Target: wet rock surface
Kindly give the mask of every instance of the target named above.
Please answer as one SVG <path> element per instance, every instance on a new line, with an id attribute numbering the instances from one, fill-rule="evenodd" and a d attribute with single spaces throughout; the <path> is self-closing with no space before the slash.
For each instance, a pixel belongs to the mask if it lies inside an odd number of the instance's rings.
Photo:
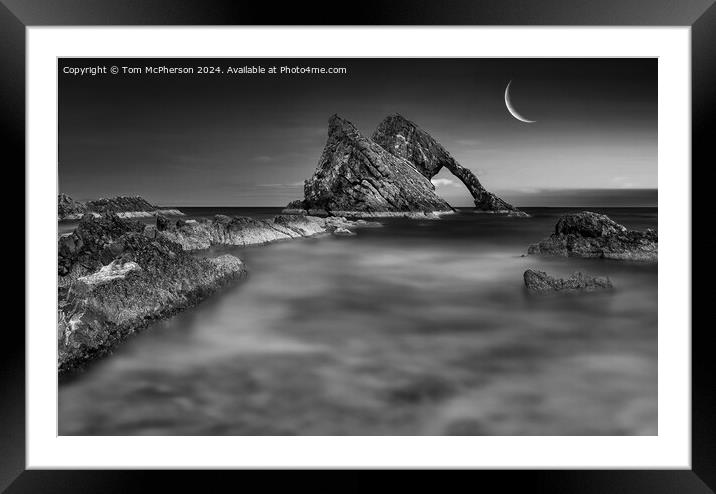
<path id="1" fill-rule="evenodd" d="M 569 292 L 578 292 L 582 291 L 587 292 L 612 289 L 613 285 L 608 277 L 596 277 L 580 272 L 574 273 L 567 278 L 558 278 L 550 276 L 546 272 L 528 269 L 524 273 L 524 282 L 528 291 L 541 293 L 566 291 Z"/>
<path id="2" fill-rule="evenodd" d="M 280 215 L 268 220 L 218 215 L 211 220 L 173 222 L 161 215 L 157 217 L 156 226 L 122 218 L 114 213 L 105 213 L 98 217 L 86 213 L 73 233 L 61 237 L 58 242 L 58 368 L 61 373 L 80 367 L 87 361 L 111 351 L 115 344 L 148 325 L 198 303 L 229 282 L 244 276 L 246 270 L 242 261 L 235 256 L 225 255 L 215 258 L 201 258 L 186 252 L 216 245 L 253 245 L 320 234 L 355 235 L 353 229 L 381 225 L 364 221 L 350 221 L 340 217 L 320 218 L 309 216 Z"/>
<path id="3" fill-rule="evenodd" d="M 90 214 L 85 214 L 77 227 L 72 233 L 60 237 L 58 244 L 58 272 L 61 284 L 75 278 L 98 271 L 102 266 L 112 261 L 123 249 L 123 243 L 122 236 L 129 233 L 140 233 L 144 231 L 144 225 L 138 222 L 121 218 L 115 214 L 109 213 L 96 218 Z"/>
<path id="4" fill-rule="evenodd" d="M 380 226 L 379 222 L 351 221 L 341 217 L 322 218 L 308 215 L 280 215 L 270 219 L 263 220 L 240 216 L 231 217 L 217 214 L 213 219 L 180 224 L 161 230 L 157 227 L 158 233 L 161 237 L 181 245 L 184 250 L 198 250 L 207 249 L 215 245 L 248 246 L 330 233 L 338 235 L 344 235 L 355 228 Z"/>
<path id="5" fill-rule="evenodd" d="M 644 231 L 630 230 L 615 222 L 605 215 L 586 211 L 579 213 L 565 215 L 559 219 L 551 236 L 529 247 L 528 254 L 536 255 L 569 256 L 652 262 L 658 262 L 658 235 L 656 230 L 648 229 Z"/>
<path id="6" fill-rule="evenodd" d="M 75 368 L 95 357 L 110 351 L 116 343 L 152 322 L 194 305 L 227 283 L 244 275 L 245 269 L 240 259 L 228 255 L 213 259 L 203 259 L 186 254 L 180 245 L 155 235 L 156 230 L 149 230 L 141 223 L 120 218 L 115 214 L 106 214 L 98 218 L 87 214 L 73 233 L 59 239 L 58 296 L 58 368 L 61 373 Z"/>
<path id="7" fill-rule="evenodd" d="M 113 270 L 124 270 L 123 275 L 102 279 L 98 274 L 80 278 L 70 286 L 66 296 L 59 300 L 58 327 L 58 369 L 61 373 L 80 367 L 87 361 L 107 353 L 120 341 L 156 320 L 162 319 L 196 304 L 229 282 L 244 275 L 245 269 L 242 262 L 234 256 L 226 255 L 212 259 L 198 259 L 185 255 L 178 248 L 173 250 L 172 263 L 165 263 L 161 271 L 151 265 L 141 268 L 126 269 L 126 265 L 141 266 L 139 262 L 130 261 L 123 264 L 119 261 Z M 154 245 L 150 247 L 160 251 L 161 247 Z M 167 253 L 161 252 L 158 257 L 162 257 Z"/>

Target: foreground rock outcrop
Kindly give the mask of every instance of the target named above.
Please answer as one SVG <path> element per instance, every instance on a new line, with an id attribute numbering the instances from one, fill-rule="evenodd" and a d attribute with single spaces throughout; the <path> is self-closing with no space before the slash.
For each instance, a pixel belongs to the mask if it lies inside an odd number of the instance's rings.
<path id="1" fill-rule="evenodd" d="M 444 166 L 464 184 L 473 197 L 476 208 L 482 211 L 500 213 L 510 213 L 514 216 L 528 216 L 512 205 L 486 190 L 472 171 L 458 163 L 442 145 L 435 140 L 432 136 L 412 122 L 397 113 L 387 117 L 380 123 L 373 135 L 372 139 L 390 153 L 411 162 L 426 178 L 432 179 Z"/>
<path id="2" fill-rule="evenodd" d="M 213 219 L 189 222 L 179 222 L 167 225 L 163 218 L 159 217 L 157 223 L 157 235 L 182 246 L 183 250 L 201 250 L 216 245 L 247 246 L 264 244 L 277 241 L 306 237 L 329 233 L 340 235 L 352 234 L 354 228 L 380 226 L 380 224 L 363 220 L 351 221 L 341 217 L 322 218 L 308 215 L 281 215 L 264 220 L 247 217 L 217 215 Z"/>
<path id="3" fill-rule="evenodd" d="M 132 233 L 141 234 L 144 230 L 144 225 L 136 221 L 121 218 L 115 214 L 110 213 L 96 217 L 91 214 L 84 215 L 75 230 L 70 234 L 61 236 L 58 241 L 58 268 L 59 284 L 62 286 L 79 277 L 94 273 L 110 262 L 124 250 L 124 235 Z"/>
<path id="4" fill-rule="evenodd" d="M 566 215 L 559 219 L 551 236 L 528 247 L 528 254 L 560 256 L 568 256 L 654 262 L 658 261 L 658 236 L 656 231 L 649 229 L 642 231 L 630 230 L 615 222 L 605 215 L 586 211 L 579 213 Z"/>
<path id="5" fill-rule="evenodd" d="M 355 235 L 351 229 L 381 225 L 362 220 L 351 221 L 338 217 L 320 218 L 309 216 L 277 216 L 268 220 L 217 215 L 214 219 L 200 221 L 179 219 L 175 223 L 160 214 L 155 226 L 124 218 L 114 213 L 106 213 L 96 217 L 89 213 L 84 215 L 76 229 L 58 240 L 58 370 L 62 373 L 80 366 L 87 361 L 110 351 L 116 343 L 154 321 L 165 318 L 199 302 L 233 280 L 243 277 L 247 270 L 241 260 L 231 255 L 202 259 L 187 252 L 217 245 L 253 245 L 326 233 L 341 235 Z"/>
<path id="6" fill-rule="evenodd" d="M 116 343 L 154 321 L 196 304 L 229 282 L 243 276 L 246 270 L 241 260 L 231 254 L 209 259 L 198 258 L 184 251 L 180 245 L 147 232 L 141 223 L 122 219 L 111 213 L 97 218 L 86 214 L 74 234 L 72 249 L 62 248 L 64 256 L 59 259 L 65 263 L 58 270 L 66 273 L 58 277 L 58 369 L 61 373 L 80 366 L 86 361 L 110 351 Z"/>
<path id="7" fill-rule="evenodd" d="M 542 271 L 529 270 L 525 271 L 523 277 L 526 288 L 531 292 L 546 293 L 544 292 L 566 291 L 570 292 L 583 291 L 589 292 L 599 290 L 612 289 L 613 285 L 608 277 L 595 277 L 579 272 L 573 273 L 569 278 L 555 278 Z"/>
<path id="8" fill-rule="evenodd" d="M 304 200 L 291 202 L 285 212 L 308 212 L 314 214 L 326 214 L 338 216 L 399 216 L 417 213 L 420 217 L 437 212 L 453 212 L 451 206 L 435 193 L 433 184 L 410 162 L 388 152 L 377 143 L 361 134 L 351 123 L 335 114 L 329 120 L 328 138 L 314 175 L 304 184 Z"/>
<path id="9" fill-rule="evenodd" d="M 76 201 L 66 194 L 60 194 L 58 197 L 58 220 L 75 220 L 79 219 L 86 214 L 91 214 L 96 217 L 106 213 L 114 213 L 124 218 L 141 217 L 150 217 L 159 214 L 182 216 L 183 214 L 179 209 L 162 209 L 157 206 L 153 205 L 139 196 L 119 196 L 112 198 L 103 198 L 84 202 Z"/>

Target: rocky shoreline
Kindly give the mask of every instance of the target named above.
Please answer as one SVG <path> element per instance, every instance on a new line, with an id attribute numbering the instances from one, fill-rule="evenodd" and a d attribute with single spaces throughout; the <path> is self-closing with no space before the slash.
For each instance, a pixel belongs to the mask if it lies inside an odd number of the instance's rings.
<path id="1" fill-rule="evenodd" d="M 156 321 L 169 317 L 175 313 L 195 305 L 232 281 L 245 275 L 245 268 L 240 259 L 230 255 L 226 255 L 211 259 L 196 259 L 166 245 L 162 245 L 155 250 L 172 259 L 173 263 L 162 263 L 162 270 L 151 264 L 131 261 L 133 268 L 129 270 L 122 269 L 126 264 L 117 263 L 118 270 L 123 272 L 117 276 L 107 277 L 101 273 L 79 278 L 73 282 L 58 302 L 58 370 L 60 374 L 82 367 L 86 362 L 111 352 L 112 348 L 127 337 Z M 169 252 L 162 252 L 162 248 L 167 248 Z"/>
<path id="2" fill-rule="evenodd" d="M 197 304 L 224 286 L 245 276 L 247 268 L 239 258 L 228 254 L 213 258 L 202 257 L 201 252 L 214 246 L 250 246 L 323 235 L 352 236 L 357 228 L 380 227 L 380 223 L 337 216 L 318 217 L 306 214 L 280 215 L 266 219 L 219 215 L 209 219 L 189 220 L 173 219 L 158 213 L 155 224 L 142 223 L 112 212 L 97 214 L 85 213 L 74 231 L 58 239 L 58 372 L 62 374 L 82 366 L 87 362 L 110 351 L 118 342 L 156 321 Z M 570 256 L 656 262 L 658 250 L 656 230 L 641 232 L 628 229 L 605 216 L 591 212 L 562 215 L 550 237 L 530 246 L 528 253 L 532 255 Z M 567 278 L 555 278 L 542 271 L 526 270 L 523 282 L 530 293 L 591 291 L 613 288 L 610 279 L 575 273 Z M 404 212 L 383 212 L 382 217 L 401 217 Z M 430 213 L 414 212 L 427 219 L 432 219 Z"/>
<path id="3" fill-rule="evenodd" d="M 228 255 L 213 259 L 204 259 L 186 253 L 180 245 L 155 235 L 143 223 L 121 218 L 115 213 L 106 213 L 97 218 L 90 214 L 84 215 L 77 228 L 69 235 L 60 238 L 58 244 L 58 370 L 60 374 L 82 366 L 86 362 L 111 351 L 115 344 L 154 321 L 165 318 L 199 302 L 233 280 L 243 277 L 246 269 L 240 259 Z"/>
<path id="4" fill-rule="evenodd" d="M 182 216 L 185 214 L 178 209 L 158 209 L 153 211 L 132 211 L 116 212 L 117 216 L 121 218 L 125 218 L 129 219 L 134 218 L 147 218 L 156 217 L 160 215 L 169 216 Z M 86 213 L 96 218 L 100 218 L 103 213 L 93 212 L 87 212 L 85 213 L 76 213 L 68 214 L 61 218 L 61 221 L 76 221 L 81 219 Z"/>
<path id="5" fill-rule="evenodd" d="M 265 220 L 239 216 L 231 217 L 217 214 L 212 220 L 188 221 L 179 220 L 175 223 L 169 222 L 162 217 L 158 218 L 156 235 L 178 244 L 185 250 L 203 250 L 216 245 L 231 246 L 249 246 L 324 234 L 339 234 L 352 233 L 353 228 L 382 226 L 378 223 L 363 220 L 351 221 L 341 217 L 331 217 L 323 218 L 306 215 L 281 215 Z"/>
<path id="6" fill-rule="evenodd" d="M 175 222 L 164 216 L 159 215 L 155 226 L 124 218 L 112 212 L 99 215 L 85 214 L 73 232 L 60 238 L 58 244 L 58 370 L 60 374 L 82 367 L 86 362 L 110 352 L 117 343 L 154 322 L 197 304 L 224 286 L 246 275 L 246 267 L 240 259 L 228 254 L 213 258 L 205 258 L 189 253 L 218 245 L 247 246 L 325 234 L 352 235 L 355 228 L 380 226 L 380 224 L 334 217 L 326 218 L 281 215 L 268 220 L 217 215 L 213 219 L 197 221 L 180 219 Z"/>

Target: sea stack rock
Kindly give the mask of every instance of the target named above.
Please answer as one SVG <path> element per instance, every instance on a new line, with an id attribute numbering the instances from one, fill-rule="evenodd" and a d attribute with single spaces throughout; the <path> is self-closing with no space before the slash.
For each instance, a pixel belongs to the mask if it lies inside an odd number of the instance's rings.
<path id="1" fill-rule="evenodd" d="M 410 161 L 421 174 L 430 180 L 444 167 L 461 180 L 473 197 L 476 208 L 484 212 L 507 213 L 523 216 L 527 215 L 508 203 L 486 190 L 472 171 L 464 167 L 453 158 L 448 151 L 429 134 L 414 123 L 398 114 L 394 114 L 387 117 L 381 122 L 373 134 L 372 139 L 387 151 L 397 157 Z"/>
<path id="2" fill-rule="evenodd" d="M 374 141 L 362 135 L 353 124 L 334 114 L 329 121 L 328 139 L 314 175 L 305 182 L 303 202 L 293 201 L 289 209 L 307 210 L 311 213 L 322 212 L 336 216 L 408 216 L 412 214 L 423 215 L 453 211 L 449 204 L 436 194 L 432 183 L 408 160 L 390 153 Z"/>
<path id="3" fill-rule="evenodd" d="M 583 257 L 656 262 L 658 258 L 658 233 L 654 230 L 648 229 L 643 232 L 629 229 L 615 222 L 605 215 L 587 211 L 579 213 L 565 215 L 559 219 L 551 236 L 529 247 L 528 254 Z"/>

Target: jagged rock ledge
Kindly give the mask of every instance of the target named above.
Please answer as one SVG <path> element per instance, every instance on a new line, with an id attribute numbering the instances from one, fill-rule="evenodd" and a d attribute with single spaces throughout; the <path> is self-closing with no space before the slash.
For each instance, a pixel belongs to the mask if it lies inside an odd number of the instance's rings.
<path id="1" fill-rule="evenodd" d="M 412 212 L 407 211 L 403 212 L 389 212 L 385 211 L 377 212 L 351 211 L 332 211 L 331 214 L 337 217 L 356 219 L 354 218 L 404 218 L 417 219 L 436 220 L 446 215 L 454 214 L 456 211 L 428 211 L 424 212 L 420 211 Z M 327 215 L 328 213 L 323 210 L 313 210 L 286 208 L 282 212 L 283 214 L 298 215 Z"/>
<path id="2" fill-rule="evenodd" d="M 630 230 L 615 222 L 605 215 L 587 211 L 579 213 L 564 215 L 557 222 L 554 233 L 549 237 L 528 247 L 528 254 L 535 255 L 566 256 L 652 262 L 658 262 L 658 236 L 657 231 L 649 229 L 642 231 Z"/>
<path id="3" fill-rule="evenodd" d="M 123 218 L 144 218 L 156 216 L 160 214 L 172 216 L 182 216 L 185 214 L 178 209 L 161 208 L 150 203 L 139 196 L 119 196 L 112 198 L 103 198 L 86 202 L 76 201 L 66 194 L 60 194 L 58 197 L 58 217 L 59 221 L 76 220 L 80 219 L 86 214 L 91 214 L 97 218 L 106 213 L 114 213 Z"/>
<path id="4" fill-rule="evenodd" d="M 184 250 L 202 250 L 217 245 L 242 246 L 258 245 L 273 242 L 330 233 L 344 235 L 356 228 L 381 226 L 380 223 L 368 222 L 363 220 L 351 221 L 341 217 L 331 217 L 323 218 L 307 215 L 281 215 L 264 220 L 247 217 L 217 215 L 213 219 L 188 222 L 180 220 L 173 224 L 160 216 L 157 222 L 156 235 L 181 245 Z"/>
<path id="5" fill-rule="evenodd" d="M 211 259 L 196 257 L 184 251 L 178 244 L 157 236 L 147 235 L 143 224 L 121 218 L 112 214 L 106 214 L 98 218 L 88 215 L 83 217 L 77 229 L 70 236 L 60 239 L 58 271 L 58 370 L 60 374 L 81 366 L 88 361 L 111 351 L 114 346 L 128 336 L 153 322 L 196 304 L 229 282 L 244 276 L 246 267 L 236 256 L 226 255 Z"/>
<path id="6" fill-rule="evenodd" d="M 147 218 L 156 217 L 160 215 L 169 216 L 184 216 L 184 213 L 178 209 L 158 209 L 153 211 L 134 211 L 116 212 L 115 214 L 121 218 L 125 218 L 129 219 L 136 218 Z M 103 213 L 93 212 L 88 212 L 81 214 L 69 214 L 59 219 L 64 221 L 71 220 L 80 220 L 86 213 L 96 218 L 101 217 Z"/>
<path id="7" fill-rule="evenodd" d="M 336 211 L 332 213 L 342 217 L 351 218 L 402 218 L 419 219 L 436 220 L 443 216 L 454 214 L 456 211 L 433 211 L 401 212 L 372 212 L 350 211 Z"/>
<path id="8" fill-rule="evenodd" d="M 608 277 L 595 277 L 577 271 L 567 278 L 556 278 L 549 275 L 546 272 L 529 269 L 524 272 L 523 276 L 525 285 L 528 291 L 537 293 L 556 292 L 563 292 L 561 291 L 574 292 L 582 291 L 589 292 L 614 288 L 611 281 Z"/>

